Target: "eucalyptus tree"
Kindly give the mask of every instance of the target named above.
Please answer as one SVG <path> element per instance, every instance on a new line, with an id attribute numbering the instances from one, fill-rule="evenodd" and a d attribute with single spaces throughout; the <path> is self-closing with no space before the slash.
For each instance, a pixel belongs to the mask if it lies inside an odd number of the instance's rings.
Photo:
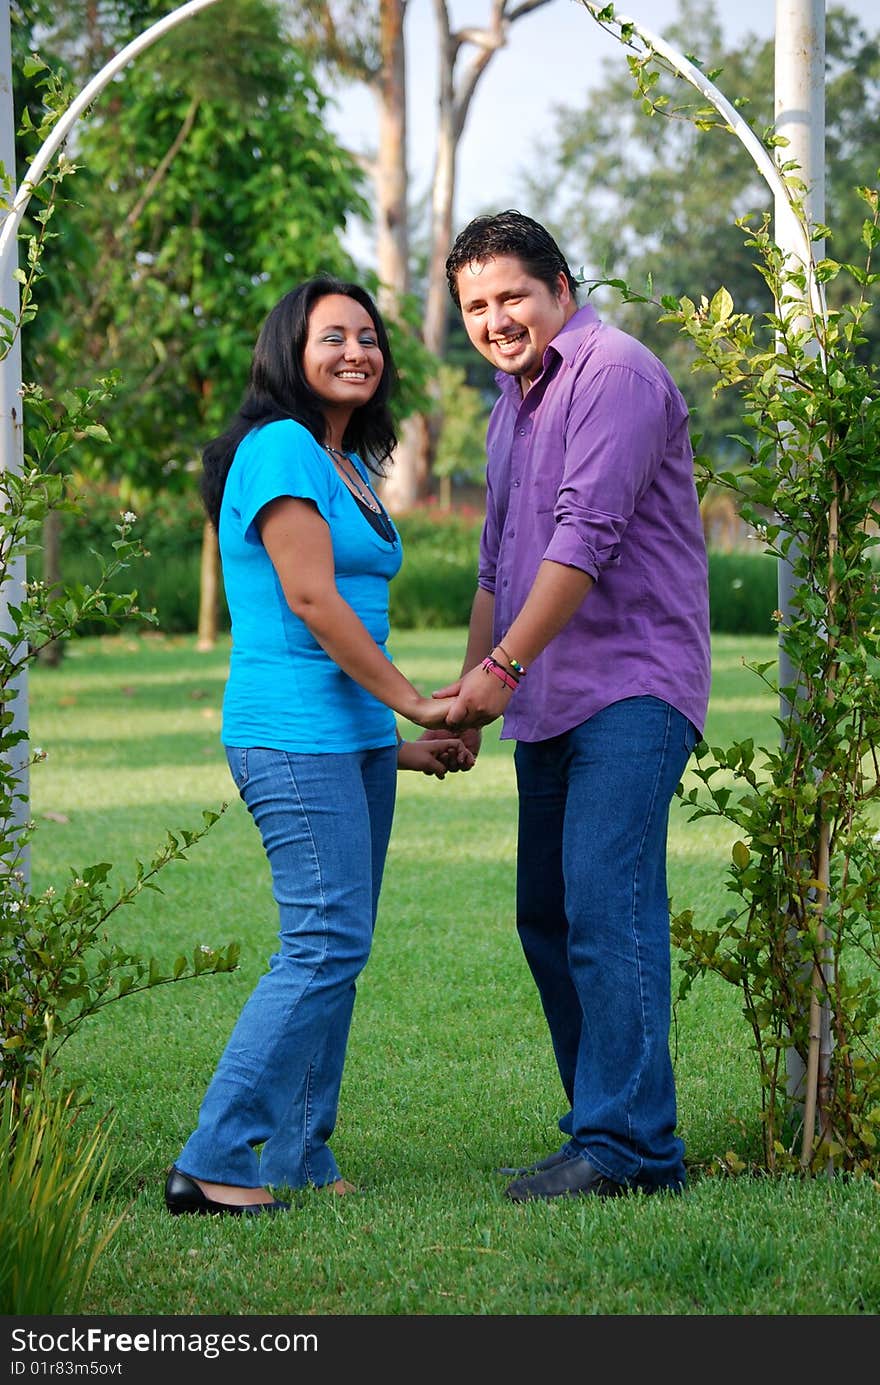
<path id="1" fill-rule="evenodd" d="M 407 51 L 405 24 L 408 0 L 299 0 L 288 7 L 291 23 L 315 62 L 344 80 L 362 82 L 377 98 L 378 144 L 374 154 L 362 156 L 375 184 L 378 271 L 387 307 L 408 295 L 412 289 L 409 235 L 410 195 L 406 145 Z M 444 264 L 452 238 L 457 154 L 476 90 L 490 63 L 507 44 L 511 25 L 551 0 L 485 0 L 485 8 L 472 18 L 456 23 L 449 0 L 433 0 L 437 32 L 438 88 L 435 158 L 432 179 L 429 242 L 422 322 L 423 343 L 436 358 L 445 356 L 449 308 Z M 394 471 L 383 492 L 390 509 L 404 510 L 427 491 L 439 422 L 436 403 L 429 413 L 413 420 L 397 456 Z"/>
<path id="2" fill-rule="evenodd" d="M 622 280 L 652 298 L 704 291 L 709 297 L 723 283 L 740 309 L 759 319 L 772 310 L 772 297 L 736 224 L 737 216 L 772 210 L 772 195 L 738 141 L 673 117 L 681 85 L 662 73 L 651 94 L 668 98 L 667 119 L 646 119 L 626 67 L 615 54 L 604 63 L 604 77 L 589 93 L 584 106 L 557 106 L 555 125 L 524 177 L 530 203 L 557 234 L 589 280 Z M 874 184 L 880 140 L 880 34 L 869 35 L 844 7 L 831 7 L 826 22 L 827 220 L 836 231 L 828 252 L 845 263 L 857 258 L 863 216 L 856 188 Z M 749 37 L 735 48 L 725 46 L 716 4 L 708 0 L 680 0 L 677 23 L 664 32 L 671 43 L 695 56 L 759 134 L 773 125 L 774 41 Z M 720 459 L 737 452 L 729 434 L 743 431 L 741 398 L 735 388 L 716 395 L 708 375 L 692 375 L 693 344 L 657 321 L 657 312 L 645 303 L 616 301 L 613 291 L 595 290 L 598 301 L 612 305 L 615 322 L 645 340 L 666 361 L 689 400 L 703 447 Z M 878 351 L 880 327 L 866 322 L 866 353 Z M 829 299 L 853 289 L 843 278 L 828 286 Z"/>

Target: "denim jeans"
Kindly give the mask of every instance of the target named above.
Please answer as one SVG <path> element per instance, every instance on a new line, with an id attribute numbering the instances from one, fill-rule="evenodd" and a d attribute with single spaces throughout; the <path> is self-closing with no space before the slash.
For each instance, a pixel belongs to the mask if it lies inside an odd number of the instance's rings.
<path id="1" fill-rule="evenodd" d="M 341 1175 L 328 1143 L 334 1127 L 358 976 L 369 956 L 395 801 L 397 750 L 393 747 L 343 754 L 302 754 L 262 748 L 228 748 L 227 757 L 234 780 L 262 835 L 280 915 L 279 948 L 244 1006 L 202 1102 L 197 1126 L 176 1162 L 177 1168 L 195 1178 L 238 1186 L 298 1187 L 333 1182 Z"/>
<path id="2" fill-rule="evenodd" d="M 617 701 L 566 733 L 540 743 L 516 743 L 515 760 L 519 796 L 517 926 L 524 952 L 539 992 L 569 1109 L 559 1122 L 570 1152 L 584 1154 L 605 1176 L 627 1185 L 684 1185 L 683 1143 L 676 1135 L 676 1094 L 669 1048 L 671 968 L 666 863 L 669 806 L 698 734 L 683 715 L 658 698 L 642 696 Z"/>

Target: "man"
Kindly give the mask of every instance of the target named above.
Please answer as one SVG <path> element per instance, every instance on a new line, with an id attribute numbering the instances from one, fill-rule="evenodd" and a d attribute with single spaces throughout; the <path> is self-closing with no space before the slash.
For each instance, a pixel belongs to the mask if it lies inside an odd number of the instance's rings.
<path id="1" fill-rule="evenodd" d="M 479 728 L 503 716 L 502 737 L 514 739 L 518 793 L 517 928 L 543 1007 L 569 1109 L 558 1123 L 567 1140 L 558 1151 L 525 1167 L 500 1170 L 516 1176 L 505 1191 L 513 1201 L 682 1189 L 686 1181 L 669 1044 L 671 976 L 666 860 L 669 805 L 705 720 L 710 678 L 707 560 L 694 480 L 686 404 L 663 364 L 636 339 L 602 322 L 591 306 L 578 307 L 573 273 L 554 240 L 542 225 L 513 210 L 474 219 L 459 235 L 446 262 L 448 284 L 473 346 L 497 367 L 500 392 L 487 433 L 487 505 L 466 654 L 448 720 L 478 743 Z"/>

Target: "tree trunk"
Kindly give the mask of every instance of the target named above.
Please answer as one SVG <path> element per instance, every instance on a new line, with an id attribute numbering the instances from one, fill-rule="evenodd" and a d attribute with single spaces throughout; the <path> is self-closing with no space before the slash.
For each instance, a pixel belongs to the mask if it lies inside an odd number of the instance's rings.
<path id="1" fill-rule="evenodd" d="M 406 154 L 406 60 L 403 27 L 405 0 L 379 0 L 381 66 L 375 82 L 379 107 L 379 145 L 375 179 L 378 205 L 377 256 L 380 285 L 380 305 L 383 311 L 396 313 L 399 298 L 409 291 L 409 250 L 407 194 L 408 178 Z"/>
<path id="2" fill-rule="evenodd" d="M 406 57 L 403 27 L 406 0 L 379 0 L 381 66 L 375 85 L 379 108 L 379 144 L 375 178 L 378 205 L 377 258 L 380 284 L 379 304 L 383 312 L 392 317 L 399 315 L 401 301 L 410 291 L 408 217 L 408 174 L 406 152 Z M 402 513 L 412 508 L 427 490 L 422 419 L 411 416 L 402 422 L 392 469 L 379 488 L 383 501 L 390 513 Z"/>
<path id="3" fill-rule="evenodd" d="M 410 292 L 406 96 L 407 73 L 404 26 L 408 0 L 376 0 L 376 7 L 322 4 L 316 0 L 302 0 L 298 10 L 310 51 L 339 72 L 367 84 L 377 100 L 379 133 L 377 158 L 371 162 L 378 210 L 376 255 L 379 284 L 378 302 L 383 313 L 394 318 L 402 298 Z M 492 56 L 506 43 L 509 26 L 551 0 L 488 0 L 489 16 L 485 27 L 452 31 L 449 0 L 433 0 L 440 48 L 440 83 L 438 153 L 432 196 L 431 241 L 423 339 L 440 360 L 445 352 L 449 309 L 445 279 L 445 261 L 452 238 L 456 153 L 474 91 Z M 408 419 L 402 425 L 392 473 L 379 489 L 389 510 L 401 512 L 429 493 L 434 445 L 440 421 L 439 410 L 432 406 L 428 420 Z M 458 84 L 455 79 L 456 60 L 465 44 L 477 50 Z M 378 61 L 372 56 L 378 44 Z"/>
<path id="4" fill-rule="evenodd" d="M 448 331 L 448 316 L 450 305 L 445 266 L 453 238 L 453 212 L 457 152 L 468 104 L 461 107 L 456 103 L 454 85 L 455 44 L 451 36 L 441 37 L 440 86 L 436 157 L 432 185 L 431 227 L 423 334 L 424 343 L 439 361 L 445 359 Z M 415 470 L 424 480 L 425 491 L 429 488 L 438 440 L 443 420 L 439 397 L 439 380 L 435 379 L 429 388 L 432 403 L 419 434 L 419 454 L 415 462 Z"/>
<path id="5" fill-rule="evenodd" d="M 399 441 L 394 456 L 392 468 L 381 485 L 381 497 L 390 514 L 400 514 L 412 509 L 429 492 L 430 474 L 426 466 L 429 449 L 427 431 L 430 423 L 425 415 L 411 415 L 403 421 L 399 431 Z"/>
<path id="6" fill-rule="evenodd" d="M 42 529 L 43 559 L 43 579 L 47 591 L 50 595 L 58 593 L 61 581 L 61 515 L 58 510 L 50 509 L 45 516 Z M 61 664 L 64 652 L 64 640 L 56 639 L 47 643 L 39 653 L 39 661 L 50 667 L 57 667 Z"/>
<path id="7" fill-rule="evenodd" d="M 426 346 L 441 360 L 445 358 L 450 304 L 446 280 L 445 263 L 453 238 L 457 153 L 477 86 L 496 53 L 506 45 L 510 25 L 551 0 L 524 0 L 509 9 L 509 0 L 492 0 L 489 18 L 485 29 L 467 28 L 452 32 L 449 0 L 435 0 L 440 64 L 438 103 L 437 147 L 432 186 L 431 233 L 423 336 Z M 436 401 L 421 431 L 420 441 L 421 453 L 412 463 L 418 475 L 423 476 L 425 491 L 429 486 L 436 443 L 443 420 Z M 456 63 L 466 44 L 477 50 L 456 81 Z"/>
<path id="8" fill-rule="evenodd" d="M 457 150 L 467 112 L 456 105 L 454 85 L 454 69 L 456 46 L 449 32 L 440 35 L 440 61 L 437 139 L 436 155 L 432 183 L 432 197 L 430 243 L 424 324 L 424 343 L 439 359 L 445 356 L 449 303 L 445 264 L 453 238 L 453 213 Z"/>
<path id="9" fill-rule="evenodd" d="M 216 532 L 210 520 L 204 519 L 201 553 L 199 611 L 196 649 L 201 652 L 211 651 L 215 646 L 217 637 L 219 594 L 219 551 Z"/>

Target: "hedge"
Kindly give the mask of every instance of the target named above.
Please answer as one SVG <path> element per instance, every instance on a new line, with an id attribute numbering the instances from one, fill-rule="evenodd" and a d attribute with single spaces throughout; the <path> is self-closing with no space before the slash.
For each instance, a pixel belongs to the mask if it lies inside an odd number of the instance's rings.
<path id="1" fill-rule="evenodd" d="M 478 509 L 445 510 L 429 504 L 396 519 L 405 550 L 404 566 L 391 586 L 391 628 L 425 628 L 467 625 L 474 591 L 481 517 Z M 136 589 L 141 606 L 156 609 L 160 629 L 168 633 L 191 633 L 197 628 L 203 515 L 196 495 L 160 496 L 140 513 L 134 528 L 151 555 L 133 564 L 115 583 L 119 591 Z M 716 632 L 738 634 L 772 633 L 775 628 L 772 614 L 777 605 L 777 563 L 761 552 L 737 549 L 728 552 L 712 551 L 709 555 L 710 607 L 711 629 Z M 96 581 L 98 560 L 90 550 L 108 553 L 123 506 L 110 492 L 90 493 L 81 515 L 65 516 L 61 542 L 61 566 L 65 583 Z M 221 594 L 220 629 L 228 629 L 228 614 Z M 31 560 L 31 576 L 41 576 L 39 561 Z"/>

